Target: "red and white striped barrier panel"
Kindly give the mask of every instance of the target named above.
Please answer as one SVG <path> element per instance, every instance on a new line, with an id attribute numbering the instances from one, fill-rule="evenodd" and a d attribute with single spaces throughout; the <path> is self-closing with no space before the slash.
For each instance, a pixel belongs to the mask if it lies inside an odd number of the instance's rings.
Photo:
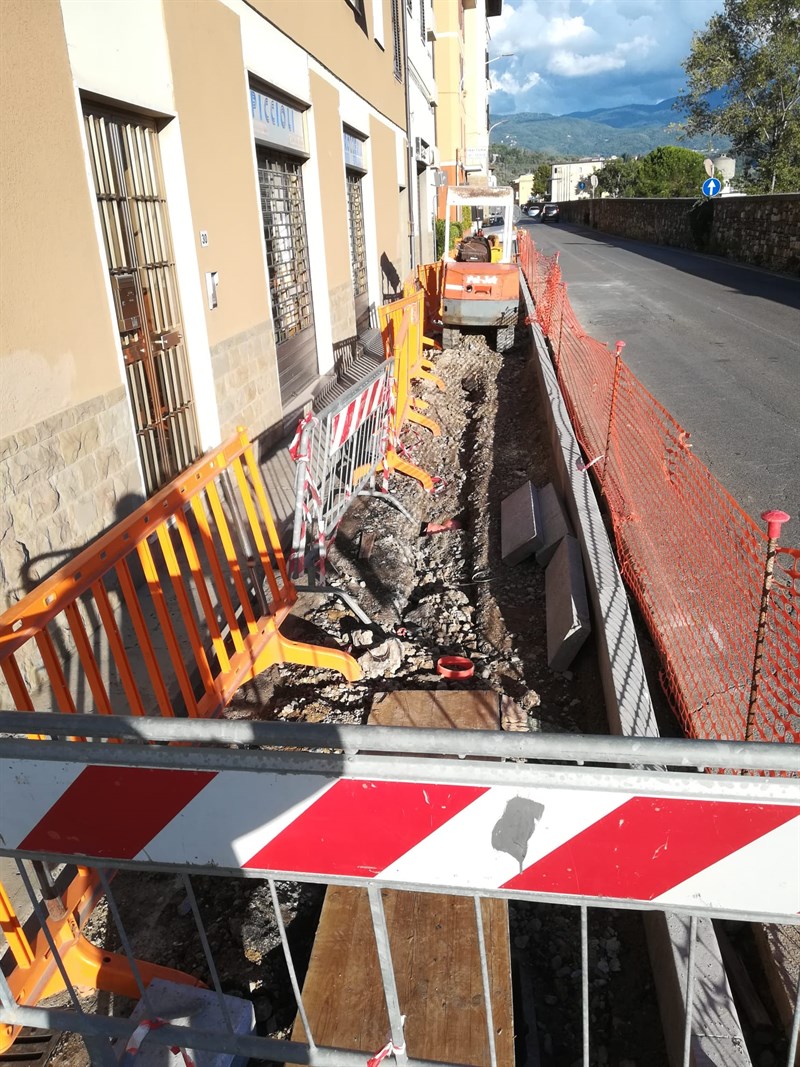
<path id="1" fill-rule="evenodd" d="M 778 795 L 788 802 L 639 795 L 617 788 L 584 788 L 493 786 L 334 778 L 321 774 L 137 768 L 17 759 L 0 761 L 0 854 L 39 854 L 105 863 L 117 861 L 377 882 L 419 888 L 508 892 L 514 896 L 598 899 L 619 902 L 651 902 L 656 906 L 796 921 L 800 906 L 800 783 L 784 782 Z"/>
<path id="2" fill-rule="evenodd" d="M 354 497 L 363 490 L 381 463 L 385 468 L 392 408 L 392 379 L 393 361 L 388 361 L 378 367 L 360 383 L 316 416 L 306 416 L 299 424 L 289 451 L 297 465 L 295 481 L 295 510 L 289 572 L 296 579 L 304 572 L 308 539 L 313 536 L 317 545 L 319 578 L 324 581 L 326 557 L 340 522 Z"/>
<path id="3" fill-rule="evenodd" d="M 382 377 L 370 384 L 341 410 L 334 415 L 331 421 L 331 438 L 329 446 L 330 453 L 337 451 L 342 447 L 387 398 L 388 384 Z"/>

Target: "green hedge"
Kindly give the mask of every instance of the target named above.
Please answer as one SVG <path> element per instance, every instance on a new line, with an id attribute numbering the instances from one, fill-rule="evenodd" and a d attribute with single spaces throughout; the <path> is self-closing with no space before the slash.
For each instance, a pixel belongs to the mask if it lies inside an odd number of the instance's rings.
<path id="1" fill-rule="evenodd" d="M 436 219 L 436 248 L 435 253 L 437 258 L 441 257 L 444 249 L 445 229 L 445 219 Z M 450 249 L 452 249 L 457 241 L 461 236 L 463 232 L 463 227 L 461 223 L 451 221 L 450 226 Z"/>

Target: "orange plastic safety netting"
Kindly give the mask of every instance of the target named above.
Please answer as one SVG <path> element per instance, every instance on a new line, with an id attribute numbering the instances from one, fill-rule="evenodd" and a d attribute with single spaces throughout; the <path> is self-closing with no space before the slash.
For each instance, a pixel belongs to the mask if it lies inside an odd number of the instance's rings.
<path id="1" fill-rule="evenodd" d="M 699 738 L 742 740 L 748 731 L 755 740 L 800 741 L 800 550 L 779 547 L 775 560 L 773 584 L 767 611 L 757 702 L 750 708 L 756 639 L 764 579 L 767 537 L 693 453 L 686 432 L 640 383 L 621 358 L 583 331 L 570 304 L 556 257 L 542 256 L 527 233 L 519 233 L 519 261 L 537 305 L 537 318 L 549 341 L 559 382 L 579 441 L 596 475 L 610 512 L 621 570 L 646 620 L 662 661 L 662 682 L 687 734 Z"/>

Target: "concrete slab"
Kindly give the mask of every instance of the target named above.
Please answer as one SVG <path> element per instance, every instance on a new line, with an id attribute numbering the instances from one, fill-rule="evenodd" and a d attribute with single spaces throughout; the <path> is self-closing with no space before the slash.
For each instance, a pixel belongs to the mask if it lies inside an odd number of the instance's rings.
<path id="1" fill-rule="evenodd" d="M 580 547 L 575 537 L 566 536 L 559 543 L 546 570 L 545 576 L 548 664 L 554 670 L 566 670 L 573 661 L 591 631 L 589 611 Z"/>
<path id="2" fill-rule="evenodd" d="M 150 1019 L 163 1020 L 177 1026 L 189 1026 L 199 1031 L 225 1033 L 226 1021 L 217 993 L 213 990 L 189 986 L 154 978 L 147 987 L 148 1006 L 140 999 L 130 1018 L 138 1024 Z M 224 1002 L 228 1017 L 236 1035 L 241 1036 L 255 1034 L 255 1015 L 252 1003 L 239 997 L 224 995 Z M 136 1054 L 137 1067 L 183 1067 L 184 1057 L 182 1052 L 172 1052 L 167 1046 L 144 1043 Z M 246 1059 L 228 1054 L 190 1049 L 186 1049 L 196 1067 L 245 1067 Z M 121 1041 L 116 1043 L 117 1056 L 124 1058 L 124 1047 Z"/>
<path id="3" fill-rule="evenodd" d="M 708 918 L 699 918 L 697 929 L 695 964 L 696 970 L 692 1014 L 691 1062 L 696 1067 L 751 1067 L 751 1060 L 742 1036 L 741 1025 L 721 958 L 713 924 Z M 690 921 L 686 916 L 653 912 L 645 914 L 644 919 L 653 973 L 656 983 L 669 1062 L 675 1067 L 683 1063 L 683 1037 L 685 1020 L 686 978 L 689 949 Z"/>
<path id="4" fill-rule="evenodd" d="M 529 480 L 503 500 L 501 504 L 501 553 L 503 562 L 510 566 L 515 565 L 532 555 L 543 547 L 542 528 L 537 488 Z"/>
<path id="5" fill-rule="evenodd" d="M 537 491 L 541 524 L 541 532 L 543 544 L 536 554 L 537 561 L 542 568 L 546 568 L 562 539 L 573 533 L 565 513 L 560 496 L 555 486 L 549 482 Z"/>

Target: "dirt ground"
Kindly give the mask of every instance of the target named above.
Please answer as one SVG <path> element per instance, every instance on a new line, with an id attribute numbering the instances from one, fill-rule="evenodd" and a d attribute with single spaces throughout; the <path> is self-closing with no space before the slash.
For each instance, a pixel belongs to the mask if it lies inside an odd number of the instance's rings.
<path id="1" fill-rule="evenodd" d="M 436 356 L 437 370 L 448 386 L 443 394 L 428 384 L 418 391 L 431 405 L 426 413 L 442 426 L 441 438 L 414 426 L 404 439 L 411 460 L 444 480 L 436 495 L 425 494 L 416 483 L 395 473 L 391 487 L 413 520 L 379 500 L 358 500 L 342 523 L 332 556 L 336 578 L 374 621 L 370 627 L 355 619 L 336 598 L 302 596 L 300 608 L 283 628 L 288 637 L 328 641 L 353 650 L 365 669 L 364 680 L 347 687 L 321 671 L 279 668 L 240 691 L 227 713 L 232 717 L 347 723 L 365 723 L 374 695 L 393 689 L 489 688 L 513 699 L 527 729 L 552 733 L 607 733 L 606 715 L 591 639 L 567 672 L 556 674 L 547 668 L 544 574 L 532 560 L 512 568 L 501 563 L 500 506 L 502 499 L 528 479 L 540 486 L 551 479 L 551 459 L 540 401 L 524 342 L 501 358 L 477 335 Z M 568 1067 L 581 1061 L 580 950 L 579 909 L 511 903 L 510 920 L 519 1052 L 537 1047 L 542 1067 Z M 667 1067 L 660 1023 L 641 920 L 635 912 L 592 909 L 589 914 L 592 1064 L 625 1067 Z M 191 879 L 224 990 L 253 1000 L 260 1034 L 285 1037 L 291 1030 L 295 1009 L 266 883 L 228 878 Z M 181 882 L 176 876 L 120 872 L 114 883 L 114 898 L 136 955 L 187 971 L 209 982 L 208 968 Z M 324 890 L 281 882 L 279 894 L 295 961 L 301 973 L 307 965 Z M 451 654 L 466 655 L 475 663 L 475 677 L 464 682 L 444 682 L 434 670 L 438 657 Z M 67 1036 L 51 1061 L 57 1067 L 82 1067 L 89 1062 L 80 1038 Z M 109 949 L 120 942 L 105 905 L 93 915 L 88 934 Z M 126 1013 L 132 1005 L 102 994 L 96 1010 Z M 423 525 L 456 519 L 460 528 L 424 535 Z M 665 732 L 677 732 L 662 705 Z"/>

